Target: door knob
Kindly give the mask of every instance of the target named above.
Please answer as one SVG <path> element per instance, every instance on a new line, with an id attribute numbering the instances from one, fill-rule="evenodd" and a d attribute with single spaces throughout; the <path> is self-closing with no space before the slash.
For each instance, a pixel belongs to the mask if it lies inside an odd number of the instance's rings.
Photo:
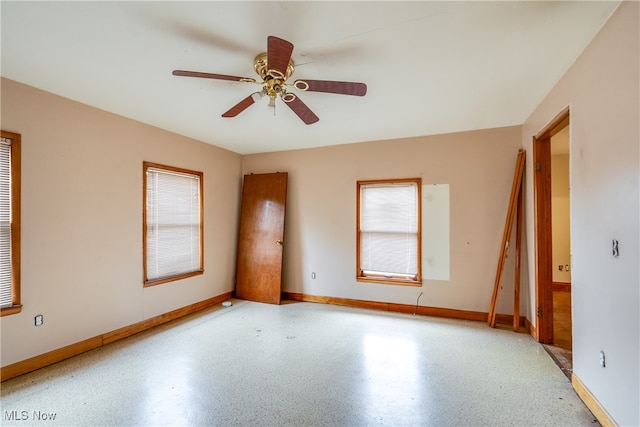
<path id="1" fill-rule="evenodd" d="M 275 242 L 279 245 L 283 245 L 283 241 L 282 240 L 278 240 Z"/>

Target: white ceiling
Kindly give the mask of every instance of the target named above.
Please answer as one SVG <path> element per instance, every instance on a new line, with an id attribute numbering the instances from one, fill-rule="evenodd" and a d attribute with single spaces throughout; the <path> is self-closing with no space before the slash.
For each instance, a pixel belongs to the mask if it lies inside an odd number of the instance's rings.
<path id="1" fill-rule="evenodd" d="M 276 2 L 21 2 L 1 1 L 1 75 L 5 77 L 87 104 L 243 154 L 444 133 L 522 124 L 607 20 L 619 2 L 502 1 L 498 2 L 381 2 L 288 1 Z M 300 98 L 321 118 L 317 124 L 305 125 L 281 101 L 275 111 L 268 108 L 266 98 L 234 118 L 221 118 L 221 114 L 258 88 L 253 84 L 171 76 L 172 70 L 178 69 L 254 77 L 253 57 L 266 49 L 267 35 L 282 37 L 294 43 L 295 78 L 360 81 L 369 85 L 365 98 L 323 93 L 301 93 Z"/>

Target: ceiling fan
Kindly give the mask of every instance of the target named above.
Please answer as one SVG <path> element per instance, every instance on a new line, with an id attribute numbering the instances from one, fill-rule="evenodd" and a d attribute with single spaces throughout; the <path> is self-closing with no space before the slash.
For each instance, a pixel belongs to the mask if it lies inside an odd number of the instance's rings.
<path id="1" fill-rule="evenodd" d="M 299 97 L 288 89 L 293 88 L 299 91 L 320 92 L 359 96 L 365 96 L 368 87 L 364 83 L 321 80 L 296 80 L 292 83 L 287 83 L 287 79 L 293 74 L 295 67 L 291 56 L 294 48 L 293 44 L 283 39 L 273 36 L 267 36 L 267 52 L 257 55 L 254 60 L 254 69 L 262 81 L 260 82 L 253 78 L 180 70 L 174 70 L 172 75 L 254 83 L 262 85 L 262 89 L 248 96 L 224 113 L 222 117 L 234 117 L 265 96 L 269 96 L 269 105 L 275 108 L 275 102 L 278 97 L 307 125 L 316 123 L 319 119 Z"/>

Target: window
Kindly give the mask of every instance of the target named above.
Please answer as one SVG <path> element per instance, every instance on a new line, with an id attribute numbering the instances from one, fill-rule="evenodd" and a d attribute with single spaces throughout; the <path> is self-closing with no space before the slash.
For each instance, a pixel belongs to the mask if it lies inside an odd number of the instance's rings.
<path id="1" fill-rule="evenodd" d="M 144 242 L 143 246 L 144 258 L 144 285 L 150 286 L 188 277 L 203 273 L 203 232 L 202 205 L 203 173 L 183 169 L 144 162 L 144 191 L 143 224 Z"/>
<path id="2" fill-rule="evenodd" d="M 358 181 L 357 188 L 357 280 L 393 284 L 421 286 L 421 178 L 409 179 L 382 180 L 372 181 Z"/>
<path id="3" fill-rule="evenodd" d="M 20 157 L 21 135 L 9 132 L 1 131 L 0 148 L 0 304 L 2 316 L 21 312 L 20 295 Z"/>

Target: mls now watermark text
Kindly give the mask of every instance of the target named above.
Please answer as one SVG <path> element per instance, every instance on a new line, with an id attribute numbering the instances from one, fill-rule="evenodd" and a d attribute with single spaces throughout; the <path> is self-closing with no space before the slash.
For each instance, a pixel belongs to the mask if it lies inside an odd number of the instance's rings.
<path id="1" fill-rule="evenodd" d="M 24 410 L 20 411 L 16 410 L 10 411 L 4 411 L 4 421 L 51 421 L 55 420 L 57 414 L 52 412 L 48 412 L 36 410 L 30 411 Z"/>

